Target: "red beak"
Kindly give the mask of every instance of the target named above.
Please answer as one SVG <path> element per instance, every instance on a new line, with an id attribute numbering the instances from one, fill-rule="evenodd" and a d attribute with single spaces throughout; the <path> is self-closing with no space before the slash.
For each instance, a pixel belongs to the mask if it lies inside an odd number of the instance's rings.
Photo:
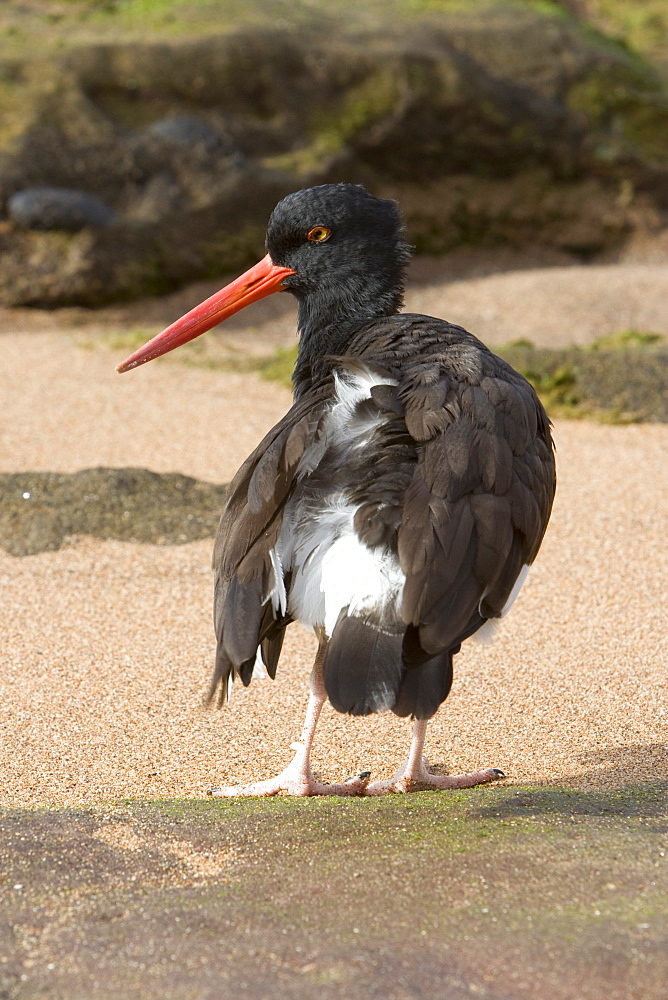
<path id="1" fill-rule="evenodd" d="M 253 302 L 283 289 L 283 279 L 295 273 L 292 269 L 275 265 L 268 253 L 263 259 L 239 277 L 179 319 L 136 351 L 115 369 L 121 374 L 164 354 L 194 339 Z"/>

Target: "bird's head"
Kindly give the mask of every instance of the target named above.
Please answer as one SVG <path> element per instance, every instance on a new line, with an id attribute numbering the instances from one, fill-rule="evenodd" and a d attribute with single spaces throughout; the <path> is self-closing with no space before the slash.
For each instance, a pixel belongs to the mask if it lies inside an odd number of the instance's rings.
<path id="1" fill-rule="evenodd" d="M 283 287 L 293 293 L 300 301 L 310 297 L 327 298 L 331 304 L 343 298 L 352 298 L 359 308 L 370 298 L 374 303 L 373 308 L 385 313 L 385 308 L 379 306 L 378 298 L 389 293 L 390 299 L 401 298 L 409 249 L 405 242 L 403 222 L 396 202 L 375 197 L 359 185 L 340 183 L 324 185 L 296 192 L 283 199 L 272 212 L 267 229 L 266 248 L 274 263 L 291 268 L 295 273 L 283 279 Z"/>
<path id="2" fill-rule="evenodd" d="M 307 330 L 320 324 L 355 322 L 362 324 L 377 316 L 395 313 L 402 305 L 405 270 L 411 251 L 405 240 L 403 221 L 395 202 L 374 197 L 359 185 L 341 183 L 323 185 L 295 192 L 282 200 L 273 211 L 268 224 L 265 257 L 241 276 L 182 317 L 135 352 L 116 368 L 118 372 L 125 372 L 185 344 L 253 302 L 277 291 L 290 291 L 300 304 L 300 329 Z"/>

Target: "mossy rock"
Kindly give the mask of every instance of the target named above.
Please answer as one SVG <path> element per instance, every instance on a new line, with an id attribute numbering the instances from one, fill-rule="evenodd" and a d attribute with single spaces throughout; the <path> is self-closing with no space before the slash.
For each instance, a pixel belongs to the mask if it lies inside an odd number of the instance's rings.
<path id="1" fill-rule="evenodd" d="M 533 384 L 549 412 L 554 416 L 589 418 L 612 423 L 653 422 L 668 422 L 668 344 L 662 335 L 632 330 L 627 330 L 602 338 L 585 348 L 575 347 L 553 350 L 537 348 L 529 342 L 523 341 L 497 349 L 497 353 L 511 364 Z"/>
<path id="2" fill-rule="evenodd" d="M 68 536 L 81 534 L 102 538 L 165 545 L 180 544 L 214 536 L 227 488 L 202 482 L 180 474 L 161 474 L 137 468 L 112 469 L 99 467 L 71 474 L 47 472 L 29 472 L 0 475 L 0 546 L 14 556 L 24 556 L 60 549 Z"/>
<path id="3" fill-rule="evenodd" d="M 57 254 L 54 240 L 7 221 L 0 226 L 0 304 L 86 304 L 161 292 L 190 280 L 247 266 L 262 250 L 262 234 L 273 204 L 289 190 L 338 179 L 364 183 L 377 193 L 398 198 L 407 216 L 409 238 L 420 251 L 442 252 L 461 245 L 543 245 L 588 258 L 621 245 L 636 228 L 656 226 L 668 201 L 668 100 L 658 76 L 646 62 L 554 6 L 508 2 L 420 4 L 418 17 L 400 11 L 374 30 L 334 25 L 327 13 L 295 8 L 291 17 L 302 25 L 249 30 L 230 21 L 224 34 L 156 42 L 118 40 L 72 46 L 0 64 L 0 105 L 7 123 L 0 154 L 0 202 L 28 187 L 54 186 L 96 194 L 114 211 L 113 248 L 107 234 L 82 232 Z M 197 143 L 188 148 L 161 140 L 159 124 L 184 118 L 221 142 Z"/>
<path id="4" fill-rule="evenodd" d="M 551 787 L 497 787 L 370 799 L 228 799 L 106 802 L 76 809 L 4 809 L 0 814 L 0 851 L 7 860 L 3 912 L 6 995 L 73 998 L 141 996 L 147 1000 L 246 995 L 291 1000 L 355 998 L 481 997 L 585 997 L 592 1000 L 663 1000 L 666 983 L 668 918 L 663 881 L 665 865 L 666 782 L 645 783 L 608 791 Z M 37 962 L 25 963 L 22 941 L 29 941 Z M 642 747 L 645 758 L 659 747 Z"/>

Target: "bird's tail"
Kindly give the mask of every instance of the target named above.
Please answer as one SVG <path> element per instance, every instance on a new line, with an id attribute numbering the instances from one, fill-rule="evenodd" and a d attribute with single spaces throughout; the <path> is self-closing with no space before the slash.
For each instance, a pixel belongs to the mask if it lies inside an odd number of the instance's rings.
<path id="1" fill-rule="evenodd" d="M 345 609 L 341 614 L 325 652 L 323 671 L 325 687 L 329 700 L 337 711 L 353 715 L 367 715 L 389 709 L 399 716 L 412 716 L 419 719 L 428 719 L 434 714 L 449 692 L 452 681 L 452 650 L 407 661 L 403 634 L 389 634 L 363 619 L 347 615 Z"/>

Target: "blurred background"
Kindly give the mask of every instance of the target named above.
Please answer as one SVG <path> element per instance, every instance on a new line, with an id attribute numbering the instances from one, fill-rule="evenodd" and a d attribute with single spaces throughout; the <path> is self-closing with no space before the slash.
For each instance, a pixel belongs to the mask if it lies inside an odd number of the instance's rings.
<path id="1" fill-rule="evenodd" d="M 525 266 L 668 258 L 668 9 L 663 0 L 354 0 L 199 0 L 6 0 L 0 6 L 0 306 L 91 306 L 173 291 L 179 286 L 243 268 L 261 256 L 266 218 L 279 197 L 297 188 L 340 179 L 363 183 L 379 195 L 399 198 L 417 254 L 447 255 L 470 264 L 474 253 L 484 269 L 521 252 Z"/>

